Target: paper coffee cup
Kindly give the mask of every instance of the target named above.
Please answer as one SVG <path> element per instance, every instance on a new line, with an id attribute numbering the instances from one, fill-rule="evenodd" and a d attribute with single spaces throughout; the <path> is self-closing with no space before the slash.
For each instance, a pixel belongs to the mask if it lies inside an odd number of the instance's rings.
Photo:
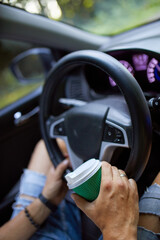
<path id="1" fill-rule="evenodd" d="M 65 177 L 68 187 L 73 190 L 79 195 L 83 197 L 89 201 L 92 201 L 96 199 L 99 193 L 101 180 L 101 162 L 98 160 L 94 159 L 90 159 L 81 165 L 76 169 L 72 172 L 67 174 Z"/>

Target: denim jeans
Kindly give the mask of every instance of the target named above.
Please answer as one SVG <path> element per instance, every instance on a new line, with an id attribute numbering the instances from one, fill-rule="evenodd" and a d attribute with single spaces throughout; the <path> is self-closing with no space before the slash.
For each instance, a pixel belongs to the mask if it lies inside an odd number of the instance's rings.
<path id="1" fill-rule="evenodd" d="M 41 228 L 29 239 L 33 240 L 43 240 L 47 239 L 62 240 L 81 240 L 81 223 L 80 212 L 73 201 L 70 196 L 71 192 L 68 192 L 64 200 L 59 204 L 58 208 L 55 212 L 50 214 L 46 221 L 42 224 Z M 11 218 L 13 218 L 21 211 L 32 202 L 32 201 L 20 196 L 22 194 L 28 195 L 36 198 L 41 193 L 46 181 L 46 176 L 42 174 L 26 169 L 25 169 L 20 182 L 20 188 L 19 193 L 13 206 L 13 212 Z"/>
<path id="2" fill-rule="evenodd" d="M 70 197 L 71 192 L 68 192 L 64 200 L 59 204 L 58 208 L 55 212 L 50 214 L 46 221 L 42 224 L 41 228 L 29 239 L 33 240 L 45 240 L 49 239 L 56 240 L 82 240 L 81 229 L 81 221 L 80 212 Z M 32 201 L 20 196 L 22 194 L 34 197 L 37 197 L 41 193 L 46 181 L 46 176 L 42 174 L 26 169 L 25 169 L 23 174 L 21 178 L 19 194 L 17 196 L 13 205 L 13 209 L 12 218 L 13 218 L 21 211 L 32 202 Z M 140 213 L 145 213 L 154 214 L 160 216 L 160 186 L 156 184 L 148 188 L 140 200 L 139 206 L 140 208 Z M 156 234 L 141 227 L 138 227 L 138 233 L 137 240 L 156 240 L 160 239 L 160 234 Z M 99 240 L 103 239 L 102 235 Z"/>

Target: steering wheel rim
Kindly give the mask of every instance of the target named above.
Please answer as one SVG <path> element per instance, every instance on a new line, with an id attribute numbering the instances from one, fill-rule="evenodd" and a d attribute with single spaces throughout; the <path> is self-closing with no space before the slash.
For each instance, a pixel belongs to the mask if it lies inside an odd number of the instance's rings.
<path id="1" fill-rule="evenodd" d="M 51 101 L 54 92 L 58 86 L 59 83 L 67 73 L 68 73 L 74 68 L 80 65 L 86 64 L 90 64 L 100 69 L 108 74 L 115 81 L 122 93 L 125 99 L 128 106 L 132 122 L 132 146 L 129 158 L 125 170 L 128 176 L 138 180 L 142 173 L 148 161 L 151 149 L 152 129 L 151 119 L 149 109 L 146 100 L 140 87 L 135 79 L 128 71 L 124 66 L 111 56 L 101 52 L 93 50 L 83 50 L 81 51 L 73 52 L 62 58 L 51 71 L 45 83 L 42 94 L 40 104 L 40 124 L 42 136 L 45 142 L 52 162 L 56 165 L 63 160 L 63 156 L 58 147 L 55 140 L 50 139 L 48 135 L 47 120 L 50 115 Z"/>

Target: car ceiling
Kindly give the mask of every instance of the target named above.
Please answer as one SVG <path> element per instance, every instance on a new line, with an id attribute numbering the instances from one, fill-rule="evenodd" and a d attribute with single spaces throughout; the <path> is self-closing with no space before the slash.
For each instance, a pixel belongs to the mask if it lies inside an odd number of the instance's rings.
<path id="1" fill-rule="evenodd" d="M 28 13 L 23 10 L 19 10 L 19 9 L 3 5 L 0 5 L 0 21 L 1 25 L 0 30 L 0 37 L 14 38 L 17 40 L 23 40 L 28 41 L 33 43 L 44 44 L 50 47 L 56 47 L 60 49 L 71 51 L 90 48 L 93 49 L 98 49 L 101 45 L 105 43 L 108 38 L 94 35 L 83 31 L 74 27 L 67 25 L 63 23 L 50 20 L 42 16 L 35 15 Z M 25 28 L 25 31 L 22 30 Z M 64 44 L 65 41 L 65 46 Z"/>
<path id="2" fill-rule="evenodd" d="M 137 28 L 118 35 L 108 37 L 104 36 L 100 36 L 85 32 L 79 29 L 72 26 L 67 25 L 63 23 L 54 21 L 38 15 L 34 15 L 19 9 L 0 4 L 0 37 L 4 38 L 27 41 L 33 43 L 44 44 L 49 47 L 54 47 L 68 51 L 73 51 L 83 49 L 99 49 L 103 51 L 118 49 L 129 49 L 133 47 L 139 49 L 144 49 L 160 53 L 160 46 L 159 42 L 160 36 L 160 20 Z M 24 27 L 27 30 L 23 31 Z M 43 32 L 44 34 L 40 34 Z"/>

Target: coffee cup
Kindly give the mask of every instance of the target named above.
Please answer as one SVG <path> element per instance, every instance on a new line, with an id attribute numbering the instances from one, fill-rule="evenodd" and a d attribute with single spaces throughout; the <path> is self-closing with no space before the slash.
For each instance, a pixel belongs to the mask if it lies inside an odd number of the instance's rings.
<path id="1" fill-rule="evenodd" d="M 93 159 L 91 159 L 85 162 L 72 172 L 67 174 L 65 177 L 69 189 L 71 189 L 76 193 L 84 198 L 89 201 L 92 201 L 96 199 L 99 193 L 101 180 L 101 163 L 99 160 Z"/>

